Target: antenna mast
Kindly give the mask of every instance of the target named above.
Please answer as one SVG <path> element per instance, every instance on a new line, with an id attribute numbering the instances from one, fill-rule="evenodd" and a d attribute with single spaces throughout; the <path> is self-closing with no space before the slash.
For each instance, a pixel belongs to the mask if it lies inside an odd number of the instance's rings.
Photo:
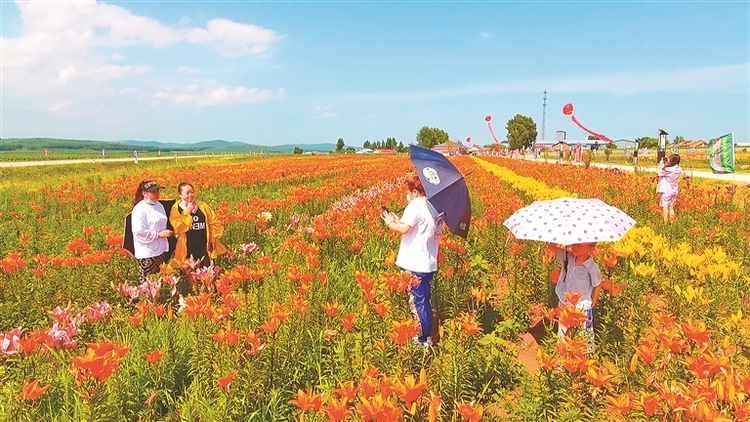
<path id="1" fill-rule="evenodd" d="M 547 92 L 545 88 L 543 100 L 543 116 L 542 123 L 541 138 L 542 140 L 546 140 L 545 133 L 545 124 L 546 116 L 547 96 Z"/>

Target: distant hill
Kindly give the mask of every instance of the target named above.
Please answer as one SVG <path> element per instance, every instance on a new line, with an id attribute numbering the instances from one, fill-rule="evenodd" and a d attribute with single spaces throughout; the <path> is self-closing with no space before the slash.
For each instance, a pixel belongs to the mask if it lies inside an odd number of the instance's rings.
<path id="1" fill-rule="evenodd" d="M 93 140 L 76 140 L 49 138 L 7 138 L 5 139 L 0 139 L 0 151 L 40 151 L 46 148 L 51 150 L 92 151 L 104 149 L 112 151 L 125 150 L 131 150 L 132 147 L 120 142 L 92 141 Z M 152 148 L 147 149 L 152 151 Z"/>
<path id="2" fill-rule="evenodd" d="M 307 151 L 317 151 L 326 152 L 334 150 L 337 146 L 333 143 L 305 144 L 287 144 L 275 146 L 257 145 L 234 141 L 216 140 L 205 141 L 189 144 L 171 143 L 167 142 L 128 140 L 113 142 L 90 140 L 78 140 L 47 138 L 17 138 L 9 139 L 0 139 L 0 151 L 15 151 L 34 150 L 38 151 L 47 148 L 51 150 L 88 150 L 97 151 L 104 149 L 110 151 L 131 150 L 172 152 L 170 151 L 189 151 L 213 153 L 234 153 L 257 152 L 280 153 L 291 153 L 297 147 Z"/>

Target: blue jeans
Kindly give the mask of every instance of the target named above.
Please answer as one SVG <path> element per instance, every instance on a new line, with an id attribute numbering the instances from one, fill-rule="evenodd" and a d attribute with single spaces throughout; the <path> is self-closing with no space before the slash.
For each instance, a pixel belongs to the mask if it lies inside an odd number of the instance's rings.
<path id="1" fill-rule="evenodd" d="M 418 320 L 420 325 L 420 330 L 419 341 L 425 341 L 430 334 L 432 323 L 432 310 L 430 302 L 431 292 L 431 288 L 430 284 L 436 272 L 424 273 L 408 271 L 402 269 L 402 271 L 409 272 L 418 278 L 420 282 L 415 286 L 409 285 L 409 307 L 414 318 Z"/>

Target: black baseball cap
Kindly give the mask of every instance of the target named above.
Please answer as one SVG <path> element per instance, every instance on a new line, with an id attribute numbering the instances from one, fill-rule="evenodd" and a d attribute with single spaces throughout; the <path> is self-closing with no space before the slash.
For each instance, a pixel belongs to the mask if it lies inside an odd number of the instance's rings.
<path id="1" fill-rule="evenodd" d="M 156 181 L 148 181 L 143 183 L 142 188 L 143 191 L 154 192 L 159 190 L 163 188 L 163 187 L 159 185 Z"/>

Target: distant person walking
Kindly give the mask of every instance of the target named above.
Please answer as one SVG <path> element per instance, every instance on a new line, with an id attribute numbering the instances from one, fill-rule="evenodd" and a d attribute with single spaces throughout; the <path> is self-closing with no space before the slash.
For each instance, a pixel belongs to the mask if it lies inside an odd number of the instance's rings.
<path id="1" fill-rule="evenodd" d="M 656 192 L 661 194 L 660 199 L 660 204 L 662 211 L 664 222 L 673 222 L 676 218 L 674 207 L 678 194 L 678 180 L 682 172 L 680 165 L 680 157 L 678 154 L 671 154 L 666 164 L 660 162 L 658 166 L 657 181 L 657 187 Z"/>
<path id="2" fill-rule="evenodd" d="M 102 153 L 102 158 L 105 158 L 105 149 L 102 149 L 101 155 Z"/>
<path id="3" fill-rule="evenodd" d="M 48 157 L 48 149 L 46 148 L 44 148 L 43 153 L 44 151 L 44 156 L 47 157 Z"/>
<path id="4" fill-rule="evenodd" d="M 134 163 L 137 164 L 138 164 L 138 154 L 137 150 L 134 150 L 133 154 L 134 158 Z"/>

